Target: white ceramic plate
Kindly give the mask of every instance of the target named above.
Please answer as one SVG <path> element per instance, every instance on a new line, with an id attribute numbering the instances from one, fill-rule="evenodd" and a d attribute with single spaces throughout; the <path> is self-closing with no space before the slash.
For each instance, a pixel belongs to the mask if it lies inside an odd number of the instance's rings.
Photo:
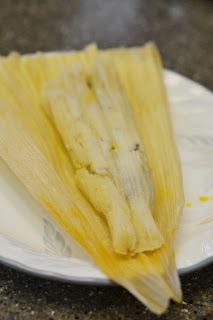
<path id="1" fill-rule="evenodd" d="M 190 80 L 170 71 L 165 71 L 165 79 L 169 97 L 173 124 L 182 165 L 185 193 L 187 205 L 184 210 L 180 227 L 175 244 L 178 268 L 180 273 L 193 270 L 201 266 L 213 261 L 213 126 L 213 94 L 206 89 Z M 42 276 L 55 278 L 67 281 L 98 284 L 109 284 L 110 282 L 95 266 L 84 251 L 55 223 L 44 209 L 30 197 L 22 185 L 2 161 L 0 161 L 0 261 L 13 267 Z"/>

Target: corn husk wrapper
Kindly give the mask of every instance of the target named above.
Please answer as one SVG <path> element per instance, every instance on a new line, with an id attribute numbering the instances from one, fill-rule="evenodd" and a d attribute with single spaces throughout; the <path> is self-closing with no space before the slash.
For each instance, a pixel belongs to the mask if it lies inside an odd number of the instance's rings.
<path id="1" fill-rule="evenodd" d="M 12 170 L 20 179 L 32 195 L 47 208 L 54 217 L 68 232 L 76 240 L 85 248 L 100 268 L 108 277 L 126 288 L 155 313 L 161 313 L 166 310 L 170 297 L 179 302 L 181 298 L 181 292 L 176 269 L 172 244 L 179 221 L 183 203 L 183 197 L 181 175 L 179 161 L 171 127 L 165 91 L 162 78 L 160 58 L 156 49 L 153 45 L 148 45 L 143 48 L 109 50 L 101 53 L 102 57 L 114 61 L 124 87 L 125 87 L 134 113 L 151 169 L 155 189 L 154 204 L 154 218 L 165 240 L 165 245 L 161 248 L 152 252 L 142 253 L 132 257 L 118 255 L 114 252 L 110 235 L 105 222 L 95 211 L 82 195 L 76 187 L 73 170 L 69 157 L 58 133 L 44 111 L 41 104 L 41 90 L 45 82 L 59 75 L 62 69 L 81 59 L 88 65 L 93 62 L 95 48 L 83 51 L 64 54 L 48 55 L 40 54 L 22 57 L 16 54 L 0 59 L 0 155 Z"/>

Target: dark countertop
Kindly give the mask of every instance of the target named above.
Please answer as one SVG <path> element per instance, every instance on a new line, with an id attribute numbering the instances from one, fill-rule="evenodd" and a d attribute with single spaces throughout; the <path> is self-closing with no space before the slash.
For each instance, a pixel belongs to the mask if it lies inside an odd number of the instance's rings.
<path id="1" fill-rule="evenodd" d="M 213 79 L 212 75 L 213 65 L 212 55 L 213 51 L 213 2 L 209 0 L 158 1 L 154 0 L 62 0 L 0 0 L 0 54 L 5 54 L 15 50 L 22 53 L 38 51 L 61 50 L 73 48 L 77 49 L 95 40 L 101 48 L 128 45 L 140 45 L 149 40 L 154 40 L 159 47 L 162 54 L 165 66 L 191 78 L 213 90 Z M 118 287 L 91 287 L 79 286 L 40 279 L 0 266 L 0 319 L 62 319 L 133 320 L 142 319 L 149 320 L 158 319 L 123 289 Z M 172 304 L 168 312 L 159 319 L 176 320 L 209 320 L 213 319 L 213 268 L 209 267 L 182 277 L 182 281 L 184 296 L 184 302 L 180 305 Z"/>

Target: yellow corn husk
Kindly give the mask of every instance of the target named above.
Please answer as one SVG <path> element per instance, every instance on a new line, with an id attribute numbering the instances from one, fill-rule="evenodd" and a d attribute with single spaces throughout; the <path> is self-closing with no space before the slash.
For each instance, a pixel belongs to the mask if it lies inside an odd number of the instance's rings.
<path id="1" fill-rule="evenodd" d="M 167 100 L 165 86 L 164 86 L 160 56 L 154 44 L 147 44 L 142 50 L 138 49 L 122 50 L 117 54 L 113 55 L 120 77 L 125 88 L 132 107 L 134 111 L 136 121 L 148 160 L 151 165 L 151 170 L 154 183 L 155 195 L 154 216 L 161 231 L 165 238 L 170 241 L 173 237 L 179 224 L 180 216 L 182 210 L 184 195 L 183 197 L 182 177 L 180 173 L 180 162 L 173 134 Z M 170 228 L 165 228 L 166 224 Z M 165 161 L 161 161 L 164 157 Z M 175 186 L 174 190 L 171 186 Z"/>
<path id="2" fill-rule="evenodd" d="M 5 58 L 0 58 L 0 155 L 12 170 L 20 179 L 32 195 L 47 208 L 55 218 L 88 252 L 100 268 L 108 277 L 126 288 L 155 313 L 163 313 L 166 309 L 170 298 L 180 300 L 181 294 L 172 247 L 172 242 L 178 223 L 183 201 L 180 167 L 177 153 L 172 134 L 166 98 L 161 74 L 159 58 L 156 50 L 151 44 L 144 48 L 127 50 L 123 49 L 101 52 L 103 58 L 112 59 L 116 65 L 122 82 L 126 89 L 135 114 L 146 154 L 151 167 L 153 180 L 155 188 L 154 205 L 154 218 L 167 243 L 163 247 L 150 253 L 142 253 L 132 257 L 122 256 L 114 253 L 110 236 L 104 220 L 100 217 L 80 193 L 75 183 L 74 174 L 69 158 L 60 137 L 42 108 L 40 94 L 45 81 L 59 75 L 62 68 L 66 69 L 70 63 L 80 60 L 88 62 L 93 60 L 93 49 L 77 53 L 49 55 L 38 54 L 34 56 L 21 57 L 15 54 Z"/>

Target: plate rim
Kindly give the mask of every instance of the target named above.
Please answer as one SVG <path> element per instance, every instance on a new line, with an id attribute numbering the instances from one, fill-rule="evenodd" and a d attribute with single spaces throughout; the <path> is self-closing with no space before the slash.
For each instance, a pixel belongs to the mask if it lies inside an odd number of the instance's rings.
<path id="1" fill-rule="evenodd" d="M 10 268 L 14 270 L 22 272 L 29 275 L 48 280 L 53 280 L 61 282 L 70 283 L 81 285 L 104 286 L 116 286 L 117 284 L 109 279 L 108 278 L 104 279 L 97 279 L 89 277 L 87 278 L 83 278 L 75 276 L 64 275 L 56 272 L 39 270 L 21 263 L 16 260 L 11 259 L 0 256 L 0 264 Z M 183 276 L 192 272 L 198 271 L 213 264 L 213 256 L 210 256 L 199 262 L 191 266 L 183 268 L 178 269 L 179 276 Z"/>

